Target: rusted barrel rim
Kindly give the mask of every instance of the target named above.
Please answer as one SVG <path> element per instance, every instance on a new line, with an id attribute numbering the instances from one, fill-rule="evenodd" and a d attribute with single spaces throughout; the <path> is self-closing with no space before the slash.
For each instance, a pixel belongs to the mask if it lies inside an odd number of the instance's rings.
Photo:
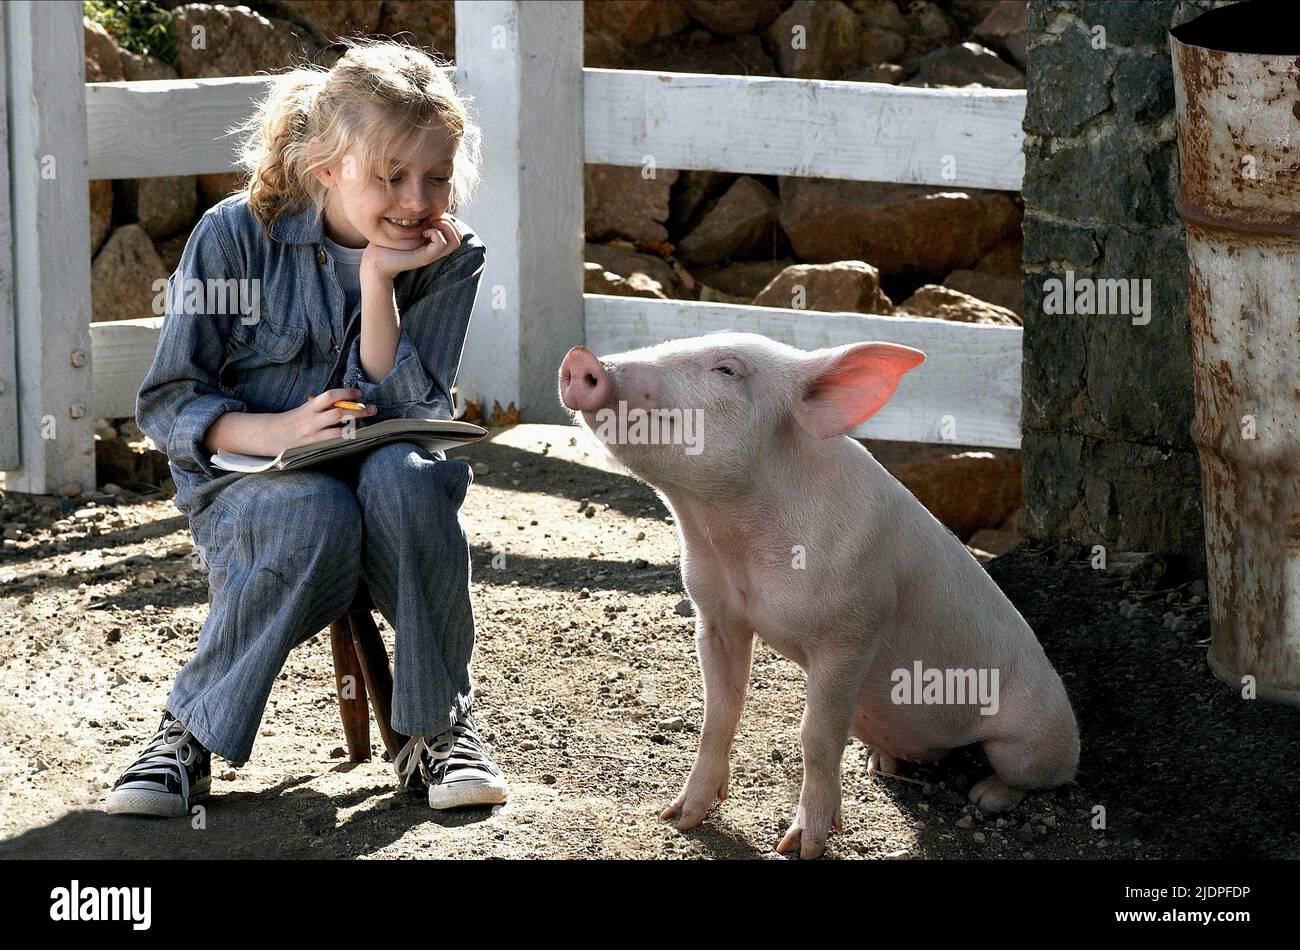
<path id="1" fill-rule="evenodd" d="M 1168 33 L 1181 44 L 1222 52 L 1261 55 L 1300 56 L 1300 35 L 1287 28 L 1289 22 L 1284 14 L 1281 20 L 1282 29 L 1267 29 L 1268 24 L 1276 19 L 1279 3 L 1262 0 L 1248 0 L 1240 3 L 1211 10 L 1171 29 Z"/>
<path id="2" fill-rule="evenodd" d="M 1174 202 L 1176 210 L 1185 224 L 1206 228 L 1239 232 L 1290 236 L 1300 241 L 1300 213 L 1288 216 L 1276 221 L 1256 221 L 1244 218 L 1234 219 L 1212 214 L 1197 204 L 1185 198 L 1181 188 L 1175 196 Z"/>
<path id="3" fill-rule="evenodd" d="M 1267 28 L 1277 20 L 1277 5 L 1267 5 L 1260 0 L 1249 1 L 1211 10 L 1168 31 L 1176 67 L 1183 63 L 1183 81 L 1189 88 L 1189 98 L 1196 73 L 1213 64 L 1213 68 L 1231 65 L 1237 57 L 1295 59 L 1284 64 L 1285 71 L 1296 79 L 1297 98 L 1292 110 L 1300 130 L 1300 35 L 1291 29 Z M 1208 201 L 1209 195 L 1198 195 L 1191 187 L 1184 167 L 1174 201 L 1176 209 L 1185 224 L 1199 228 L 1250 234 L 1284 236 L 1300 239 L 1300 211 L 1280 208 L 1262 214 L 1259 207 L 1241 208 L 1242 214 L 1226 214 L 1218 201 Z"/>

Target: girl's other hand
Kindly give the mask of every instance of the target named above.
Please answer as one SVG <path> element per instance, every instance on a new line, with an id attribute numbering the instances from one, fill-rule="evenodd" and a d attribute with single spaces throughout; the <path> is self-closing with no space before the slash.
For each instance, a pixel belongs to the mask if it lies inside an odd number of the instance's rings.
<path id="1" fill-rule="evenodd" d="M 378 410 L 373 404 L 361 411 L 334 408 L 332 404 L 337 401 L 359 401 L 363 395 L 357 388 L 335 388 L 312 397 L 301 406 L 293 410 L 275 414 L 275 435 L 279 448 L 277 452 L 290 447 L 336 437 L 346 431 L 339 425 L 349 419 L 365 418 L 376 414 Z"/>
<path id="2" fill-rule="evenodd" d="M 429 243 L 415 250 L 400 250 L 372 243 L 368 244 L 362 255 L 362 272 L 369 270 L 390 279 L 398 273 L 425 266 L 455 251 L 460 246 L 463 236 L 452 220 L 444 216 L 434 220 L 433 226 L 422 233 Z"/>

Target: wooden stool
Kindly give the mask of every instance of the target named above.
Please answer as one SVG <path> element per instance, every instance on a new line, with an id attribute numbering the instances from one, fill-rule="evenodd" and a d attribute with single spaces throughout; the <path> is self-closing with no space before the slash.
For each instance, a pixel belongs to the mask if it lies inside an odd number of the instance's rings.
<path id="1" fill-rule="evenodd" d="M 391 724 L 393 682 L 386 649 L 371 614 L 372 602 L 364 580 L 359 583 L 352 605 L 329 625 L 340 711 L 350 762 L 368 761 L 371 757 L 370 730 L 370 710 L 371 706 L 390 760 L 394 760 L 408 738 L 393 731 Z"/>

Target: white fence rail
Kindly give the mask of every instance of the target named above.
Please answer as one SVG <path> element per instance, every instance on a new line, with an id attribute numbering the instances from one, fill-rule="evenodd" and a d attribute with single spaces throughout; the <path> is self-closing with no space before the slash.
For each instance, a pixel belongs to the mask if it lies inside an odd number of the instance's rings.
<path id="1" fill-rule="evenodd" d="M 804 348 L 863 339 L 891 340 L 925 349 L 929 361 L 908 379 L 891 405 L 858 434 L 882 438 L 941 442 L 945 417 L 954 417 L 959 444 L 1002 446 L 1019 445 L 1021 331 L 935 321 L 583 295 L 581 266 L 583 162 L 812 177 L 922 184 L 958 188 L 1019 189 L 1023 175 L 1022 134 L 1024 91 L 926 90 L 875 84 L 582 68 L 581 5 L 573 0 L 542 5 L 510 0 L 457 0 L 457 85 L 473 97 L 485 135 L 485 182 L 473 207 L 461 210 L 491 249 L 458 382 L 469 398 L 515 404 L 527 419 L 561 419 L 554 383 L 560 355 L 581 338 L 598 353 L 741 325 Z M 83 104 L 37 105 L 35 112 L 61 112 L 63 119 L 51 151 L 88 157 L 64 173 L 63 187 L 74 190 L 88 179 L 204 174 L 232 170 L 237 141 L 225 131 L 247 118 L 273 76 L 84 84 L 84 122 L 78 117 Z M 135 393 L 154 354 L 161 318 L 89 324 L 93 389 L 89 417 L 132 415 Z M 11 2 L 6 51 L 13 57 L 13 18 L 38 26 L 26 42 L 80 44 L 80 4 Z M 48 490 L 65 480 L 87 481 L 86 468 L 25 439 L 23 463 Z M 88 280 L 89 262 L 73 257 L 76 280 Z M 8 336 L 0 319 L 0 371 Z M 37 89 L 46 99 L 59 91 L 53 85 Z M 16 102 L 20 119 L 31 104 Z M 88 295 L 79 309 L 89 319 Z M 58 279 L 45 272 L 41 287 Z M 41 17 L 37 6 L 59 11 Z M 81 242 L 80 227 L 67 232 Z"/>
<path id="2" fill-rule="evenodd" d="M 651 155 L 659 168 L 706 170 L 1009 190 L 1020 190 L 1024 170 L 1022 125 L 1026 93 L 1014 90 L 921 89 L 873 83 L 595 69 L 585 69 L 584 125 L 586 162 L 642 166 Z"/>
<path id="3" fill-rule="evenodd" d="M 1020 446 L 1021 336 L 1020 328 L 954 323 L 938 320 L 852 313 L 762 308 L 680 300 L 656 301 L 625 297 L 586 294 L 587 344 L 596 354 L 620 352 L 658 341 L 725 330 L 758 333 L 806 350 L 868 340 L 887 340 L 920 349 L 927 354 L 927 361 L 904 377 L 894 397 L 878 414 L 852 434 L 865 438 L 1000 447 Z"/>
<path id="4" fill-rule="evenodd" d="M 707 170 L 1009 190 L 1020 190 L 1024 168 L 1021 127 L 1025 108 L 1024 91 L 921 89 L 884 84 L 583 68 L 583 159 L 586 163 L 641 166 L 651 157 L 660 169 Z M 91 179 L 137 178 L 226 172 L 234 166 L 236 139 L 219 133 L 247 119 L 272 77 L 238 77 L 85 84 Z"/>

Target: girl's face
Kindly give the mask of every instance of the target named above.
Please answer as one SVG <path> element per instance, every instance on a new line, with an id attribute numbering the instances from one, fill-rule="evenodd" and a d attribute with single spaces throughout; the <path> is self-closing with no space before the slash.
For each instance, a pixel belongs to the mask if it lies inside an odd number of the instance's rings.
<path id="1" fill-rule="evenodd" d="M 432 220 L 445 213 L 450 200 L 451 178 L 458 142 L 430 129 L 407 150 L 385 157 L 382 164 L 363 175 L 356 147 L 350 148 L 340 162 L 315 174 L 328 189 L 325 216 L 326 234 L 336 243 L 350 247 L 364 247 L 371 243 L 401 250 L 416 250 L 428 242 L 421 232 L 430 229 Z M 385 187 L 384 176 L 391 183 L 391 198 Z"/>

